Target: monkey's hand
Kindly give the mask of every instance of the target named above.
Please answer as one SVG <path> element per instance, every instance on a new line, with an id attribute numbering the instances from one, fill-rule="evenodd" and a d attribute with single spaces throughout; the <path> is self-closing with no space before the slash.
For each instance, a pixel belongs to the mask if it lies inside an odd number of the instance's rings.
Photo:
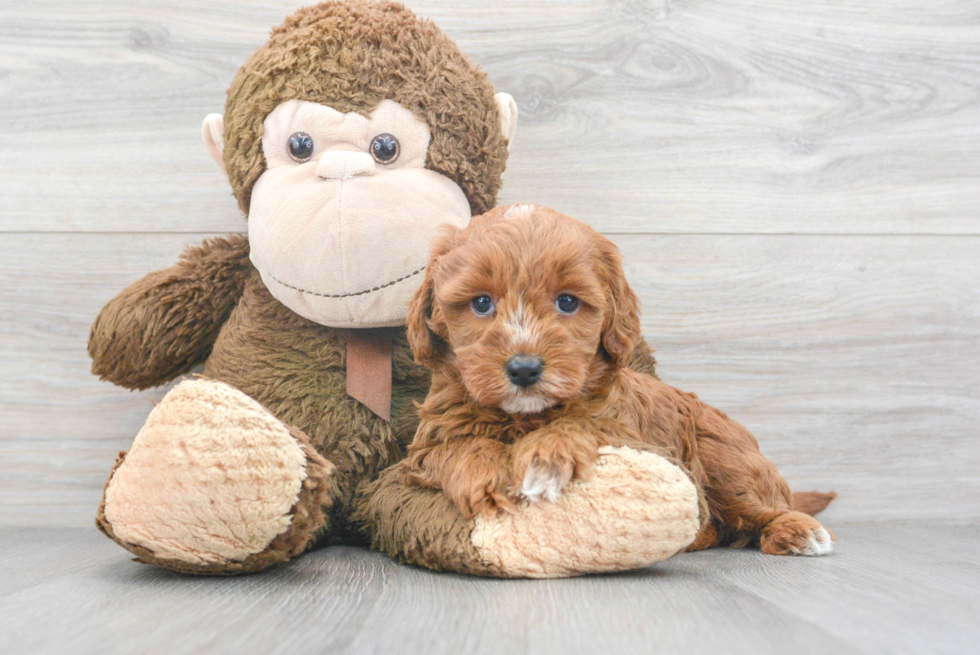
<path id="1" fill-rule="evenodd" d="M 200 246 L 186 249 L 177 265 L 148 275 L 125 289 L 103 308 L 90 331 L 88 350 L 93 360 L 92 371 L 101 378 L 130 389 L 142 389 L 159 385 L 188 371 L 207 357 L 221 327 L 241 297 L 245 283 L 252 271 L 247 238 L 244 234 L 207 240 Z"/>

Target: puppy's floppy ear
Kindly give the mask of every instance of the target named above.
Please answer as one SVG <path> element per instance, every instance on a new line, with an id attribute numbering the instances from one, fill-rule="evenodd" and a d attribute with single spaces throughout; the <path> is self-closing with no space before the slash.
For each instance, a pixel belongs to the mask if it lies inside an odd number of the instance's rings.
<path id="1" fill-rule="evenodd" d="M 442 325 L 435 314 L 434 281 L 439 259 L 455 247 L 460 229 L 450 225 L 444 225 L 440 227 L 441 234 L 435 240 L 425 272 L 422 284 L 416 292 L 409 304 L 407 320 L 407 337 L 416 362 L 431 369 L 436 367 L 446 355 L 449 346 L 437 332 L 446 333 L 438 328 Z"/>
<path id="2" fill-rule="evenodd" d="M 600 275 L 608 290 L 607 307 L 601 335 L 601 346 L 616 366 L 625 367 L 629 365 L 635 345 L 642 338 L 638 298 L 627 282 L 622 265 L 622 257 L 616 245 L 604 237 L 599 236 Z"/>
<path id="3" fill-rule="evenodd" d="M 441 338 L 432 331 L 429 326 L 431 319 L 434 300 L 433 287 L 433 260 L 429 261 L 421 287 L 415 293 L 409 305 L 407 321 L 407 337 L 416 362 L 431 369 L 442 359 L 445 353 L 446 345 Z"/>

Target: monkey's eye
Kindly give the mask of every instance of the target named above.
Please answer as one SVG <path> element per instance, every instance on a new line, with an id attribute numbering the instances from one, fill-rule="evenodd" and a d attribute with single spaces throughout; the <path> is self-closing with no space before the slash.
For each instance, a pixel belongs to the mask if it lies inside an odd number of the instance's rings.
<path id="1" fill-rule="evenodd" d="M 310 135 L 304 132 L 296 132 L 289 137 L 288 146 L 289 155 L 294 160 L 301 163 L 307 161 L 312 157 L 315 147 L 314 141 Z"/>
<path id="2" fill-rule="evenodd" d="M 576 297 L 569 294 L 560 294 L 556 301 L 556 308 L 559 313 L 566 314 L 574 313 L 580 307 L 580 300 Z"/>
<path id="3" fill-rule="evenodd" d="M 370 145 L 370 152 L 376 162 L 383 165 L 387 165 L 396 161 L 400 153 L 400 145 L 397 139 L 393 135 L 385 133 L 374 137 Z"/>
<path id="4" fill-rule="evenodd" d="M 491 314 L 494 310 L 494 304 L 490 296 L 486 295 L 482 295 L 471 300 L 470 305 L 474 313 L 481 316 L 485 316 Z"/>

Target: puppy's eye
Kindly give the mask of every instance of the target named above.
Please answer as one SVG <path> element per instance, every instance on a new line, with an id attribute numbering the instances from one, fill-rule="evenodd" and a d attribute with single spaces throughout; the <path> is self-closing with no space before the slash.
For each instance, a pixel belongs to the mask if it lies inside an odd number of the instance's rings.
<path id="1" fill-rule="evenodd" d="M 569 294 L 560 294 L 556 301 L 556 308 L 559 313 L 568 314 L 574 313 L 580 307 L 580 300 L 576 297 Z"/>
<path id="2" fill-rule="evenodd" d="M 494 310 L 494 304 L 490 296 L 482 295 L 471 300 L 470 304 L 474 313 L 483 316 L 491 314 Z"/>
<path id="3" fill-rule="evenodd" d="M 385 133 L 374 137 L 370 145 L 370 152 L 375 161 L 381 164 L 386 165 L 393 163 L 398 157 L 400 153 L 400 145 L 397 139 L 393 135 Z"/>
<path id="4" fill-rule="evenodd" d="M 311 136 L 304 132 L 293 133 L 289 138 L 288 145 L 289 154 L 292 159 L 300 163 L 308 161 L 312 156 L 315 149 L 315 145 Z"/>

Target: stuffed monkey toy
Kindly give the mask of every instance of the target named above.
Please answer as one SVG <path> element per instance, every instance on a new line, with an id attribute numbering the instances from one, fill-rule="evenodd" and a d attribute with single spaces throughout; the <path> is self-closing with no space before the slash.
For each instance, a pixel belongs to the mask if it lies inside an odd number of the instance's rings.
<path id="1" fill-rule="evenodd" d="M 666 455 L 626 446 L 602 456 L 590 481 L 572 485 L 558 502 L 524 503 L 515 513 L 464 519 L 440 492 L 404 485 L 396 468 L 419 423 L 413 403 L 426 397 L 430 374 L 413 361 L 404 330 L 408 301 L 421 281 L 435 229 L 444 222 L 460 226 L 493 207 L 516 124 L 517 107 L 509 95 L 495 93 L 485 77 L 433 23 L 419 19 L 398 3 L 351 0 L 303 8 L 288 18 L 239 70 L 228 92 L 224 115 L 209 115 L 203 126 L 204 143 L 226 174 L 247 221 L 248 234 L 208 240 L 186 251 L 174 267 L 145 276 L 107 304 L 92 327 L 89 345 L 95 375 L 131 390 L 161 385 L 203 364 L 202 374 L 179 383 L 151 412 L 129 451 L 121 454 L 107 481 L 97 517 L 97 527 L 143 562 L 195 575 L 253 572 L 329 543 L 368 543 L 407 563 L 480 575 L 545 577 L 627 569 L 665 559 L 691 543 L 705 514 L 690 477 Z M 652 352 L 643 343 L 634 356 L 634 367 L 653 374 Z"/>

